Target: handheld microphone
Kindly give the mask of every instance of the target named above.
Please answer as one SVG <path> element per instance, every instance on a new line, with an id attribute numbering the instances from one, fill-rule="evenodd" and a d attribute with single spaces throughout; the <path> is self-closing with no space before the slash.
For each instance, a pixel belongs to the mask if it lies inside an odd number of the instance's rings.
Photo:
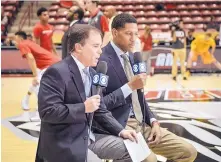
<path id="1" fill-rule="evenodd" d="M 106 75 L 107 71 L 107 63 L 104 61 L 99 61 L 98 66 L 97 64 L 96 72 L 97 72 L 93 77 L 92 84 L 95 85 L 97 90 L 96 94 L 100 94 L 102 90 L 102 87 L 107 87 L 108 83 L 108 79 L 110 78 Z M 92 122 L 93 123 L 94 112 L 92 113 L 90 113 L 89 122 L 89 137 L 91 133 Z M 87 155 L 86 160 L 86 162 L 87 162 L 88 152 L 88 148 L 86 154 Z M 87 139 L 90 140 L 90 138 Z"/>
<path id="2" fill-rule="evenodd" d="M 135 64 L 133 66 L 133 71 L 135 75 L 141 74 L 142 73 L 146 73 L 147 71 L 146 64 L 147 63 L 143 62 L 142 57 L 140 52 L 135 52 L 134 55 L 134 62 Z M 144 105 L 143 112 L 143 121 L 142 126 L 143 134 L 144 136 L 144 129 L 146 121 L 145 119 L 146 115 L 146 111 L 145 113 L 146 109 L 145 110 L 146 106 L 146 103 L 144 95 L 144 88 L 141 89 L 143 104 Z"/>
<path id="3" fill-rule="evenodd" d="M 135 75 L 141 74 L 142 73 L 146 73 L 147 72 L 146 63 L 142 61 L 142 58 L 140 52 L 135 52 L 134 55 L 134 63 L 132 68 Z"/>
<path id="4" fill-rule="evenodd" d="M 110 78 L 106 75 L 107 71 L 107 63 L 104 61 L 100 61 L 97 66 L 96 71 L 97 72 L 93 77 L 92 84 L 96 86 L 97 88 L 97 94 L 100 94 L 102 89 L 102 87 L 107 87 L 108 83 L 108 80 Z"/>

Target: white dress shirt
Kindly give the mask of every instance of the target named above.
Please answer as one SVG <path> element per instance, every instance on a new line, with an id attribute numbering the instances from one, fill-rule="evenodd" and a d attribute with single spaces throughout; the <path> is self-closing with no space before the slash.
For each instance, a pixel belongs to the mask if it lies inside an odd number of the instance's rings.
<path id="1" fill-rule="evenodd" d="M 86 76 L 84 72 L 83 71 L 86 67 L 75 57 L 71 54 L 72 57 L 75 61 L 77 65 L 80 72 L 83 83 L 84 83 L 85 78 Z M 87 67 L 88 72 L 89 71 L 89 67 Z"/>

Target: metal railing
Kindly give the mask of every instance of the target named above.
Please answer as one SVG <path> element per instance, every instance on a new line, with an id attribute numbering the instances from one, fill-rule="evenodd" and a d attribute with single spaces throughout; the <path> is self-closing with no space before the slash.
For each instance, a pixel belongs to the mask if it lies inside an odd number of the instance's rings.
<path id="1" fill-rule="evenodd" d="M 19 23 L 19 31 L 23 29 L 21 28 L 23 28 L 25 23 L 26 23 L 27 20 L 28 22 L 28 26 L 31 26 L 31 19 L 33 19 L 33 7 L 34 5 L 38 6 L 38 1 L 30 1 L 32 2 L 28 2 L 30 3 L 27 7 L 22 17 L 21 18 L 20 22 Z"/>

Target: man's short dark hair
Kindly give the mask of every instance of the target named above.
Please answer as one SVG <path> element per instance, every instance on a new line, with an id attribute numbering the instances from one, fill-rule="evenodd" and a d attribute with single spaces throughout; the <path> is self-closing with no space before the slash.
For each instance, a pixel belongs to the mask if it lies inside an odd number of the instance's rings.
<path id="1" fill-rule="evenodd" d="M 134 16 L 131 15 L 126 13 L 124 13 L 117 15 L 113 20 L 113 21 L 111 25 L 112 30 L 113 28 L 115 29 L 124 28 L 126 23 L 136 23 L 137 25 L 137 22 Z"/>
<path id="2" fill-rule="evenodd" d="M 78 19 L 81 20 L 83 19 L 84 15 L 84 10 L 83 9 L 79 7 L 74 13 L 75 15 L 77 12 L 78 16 Z"/>
<path id="3" fill-rule="evenodd" d="M 27 34 L 23 31 L 19 31 L 14 34 L 17 35 L 21 37 L 25 40 L 27 39 Z"/>
<path id="4" fill-rule="evenodd" d="M 42 13 L 48 11 L 46 8 L 42 7 L 38 9 L 37 14 L 38 17 L 41 16 Z"/>
<path id="5" fill-rule="evenodd" d="M 90 25 L 84 24 L 76 24 L 69 28 L 68 33 L 67 44 L 68 52 L 72 52 L 75 51 L 75 44 L 77 43 L 81 43 L 79 44 L 83 45 L 85 44 L 85 40 L 89 38 L 89 34 L 91 30 L 92 31 L 99 33 L 102 37 L 101 31 L 96 28 Z"/>
<path id="6" fill-rule="evenodd" d="M 99 1 L 97 0 L 92 0 L 92 3 L 95 3 L 97 7 L 99 5 Z"/>

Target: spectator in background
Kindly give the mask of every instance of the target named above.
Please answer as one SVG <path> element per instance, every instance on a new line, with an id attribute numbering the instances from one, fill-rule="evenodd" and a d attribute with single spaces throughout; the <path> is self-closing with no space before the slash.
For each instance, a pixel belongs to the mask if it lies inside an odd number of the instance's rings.
<path id="1" fill-rule="evenodd" d="M 4 14 L 4 7 L 1 6 L 1 25 L 7 25 L 8 21 L 8 17 L 5 15 Z"/>
<path id="2" fill-rule="evenodd" d="M 53 32 L 53 26 L 48 23 L 49 17 L 48 10 L 46 8 L 42 7 L 40 8 L 39 8 L 37 12 L 37 16 L 39 17 L 40 21 L 35 26 L 33 30 L 33 32 L 35 39 L 36 43 L 40 45 L 42 47 L 50 52 L 55 53 L 53 54 L 58 55 L 56 49 L 55 45 L 54 45 L 52 40 Z"/>
<path id="3" fill-rule="evenodd" d="M 12 38 L 7 37 L 4 42 L 3 45 L 4 46 L 15 46 L 12 40 L 10 39 Z"/>
<path id="4" fill-rule="evenodd" d="M 189 45 L 190 45 L 195 38 L 193 36 L 193 30 L 189 30 L 186 38 L 186 44 Z"/>
<path id="5" fill-rule="evenodd" d="M 141 43 L 141 48 L 142 52 L 143 60 L 146 61 L 147 69 L 147 74 L 149 75 L 151 72 L 151 61 L 150 57 L 151 59 L 152 45 L 152 39 L 151 30 L 149 26 L 145 26 L 145 30 L 143 35 L 140 37 Z"/>
<path id="6" fill-rule="evenodd" d="M 85 24 L 85 22 L 83 20 L 84 14 L 84 10 L 78 6 L 72 6 L 69 10 L 69 11 L 66 18 L 69 22 L 70 21 L 69 29 L 67 30 L 63 36 L 62 41 L 62 59 L 63 59 L 68 55 L 70 51 L 68 51 L 68 45 L 67 41 L 69 30 L 72 27 L 76 24 Z"/>
<path id="7" fill-rule="evenodd" d="M 114 6 L 107 6 L 106 8 L 105 6 L 104 14 L 109 20 L 109 31 L 111 29 L 111 25 L 114 18 L 117 14 L 116 9 Z"/>
<path id="8" fill-rule="evenodd" d="M 171 28 L 172 44 L 172 51 L 171 51 L 173 55 L 172 75 L 174 81 L 178 81 L 177 80 L 178 67 L 177 62 L 179 59 L 180 63 L 181 72 L 183 76 L 183 80 L 187 80 L 186 69 L 185 65 L 186 57 L 186 36 L 185 32 L 183 28 L 184 25 L 182 20 L 179 20 L 179 26 L 175 25 L 175 26 L 173 25 L 169 28 Z"/>
<path id="9" fill-rule="evenodd" d="M 206 30 L 210 29 L 214 29 L 219 32 L 220 25 L 216 22 L 214 20 L 214 16 L 212 16 L 210 17 L 210 21 L 211 22 L 207 23 L 206 28 Z"/>
<path id="10" fill-rule="evenodd" d="M 134 47 L 132 51 L 133 53 L 138 52 L 140 53 L 141 51 L 141 42 L 138 36 L 135 40 Z"/>
<path id="11" fill-rule="evenodd" d="M 74 25 L 75 24 L 84 24 L 85 22 L 83 21 L 84 15 L 84 11 L 81 7 L 77 6 L 72 6 L 69 10 L 69 11 L 66 17 L 67 20 L 70 21 L 70 25 L 69 25 L 70 27 Z"/>
<path id="12" fill-rule="evenodd" d="M 99 4 L 98 0 L 86 0 L 85 2 L 86 10 L 90 12 L 90 18 L 88 22 L 91 25 L 97 28 L 102 32 L 103 36 L 103 42 L 102 46 L 108 45 L 107 44 L 110 40 L 110 35 L 111 33 L 109 32 L 108 21 L 106 17 L 104 16 L 103 12 L 100 11 L 98 7 L 98 2 Z"/>
<path id="13" fill-rule="evenodd" d="M 1 25 L 6 25 L 8 22 L 8 17 L 6 15 L 2 15 Z"/>

